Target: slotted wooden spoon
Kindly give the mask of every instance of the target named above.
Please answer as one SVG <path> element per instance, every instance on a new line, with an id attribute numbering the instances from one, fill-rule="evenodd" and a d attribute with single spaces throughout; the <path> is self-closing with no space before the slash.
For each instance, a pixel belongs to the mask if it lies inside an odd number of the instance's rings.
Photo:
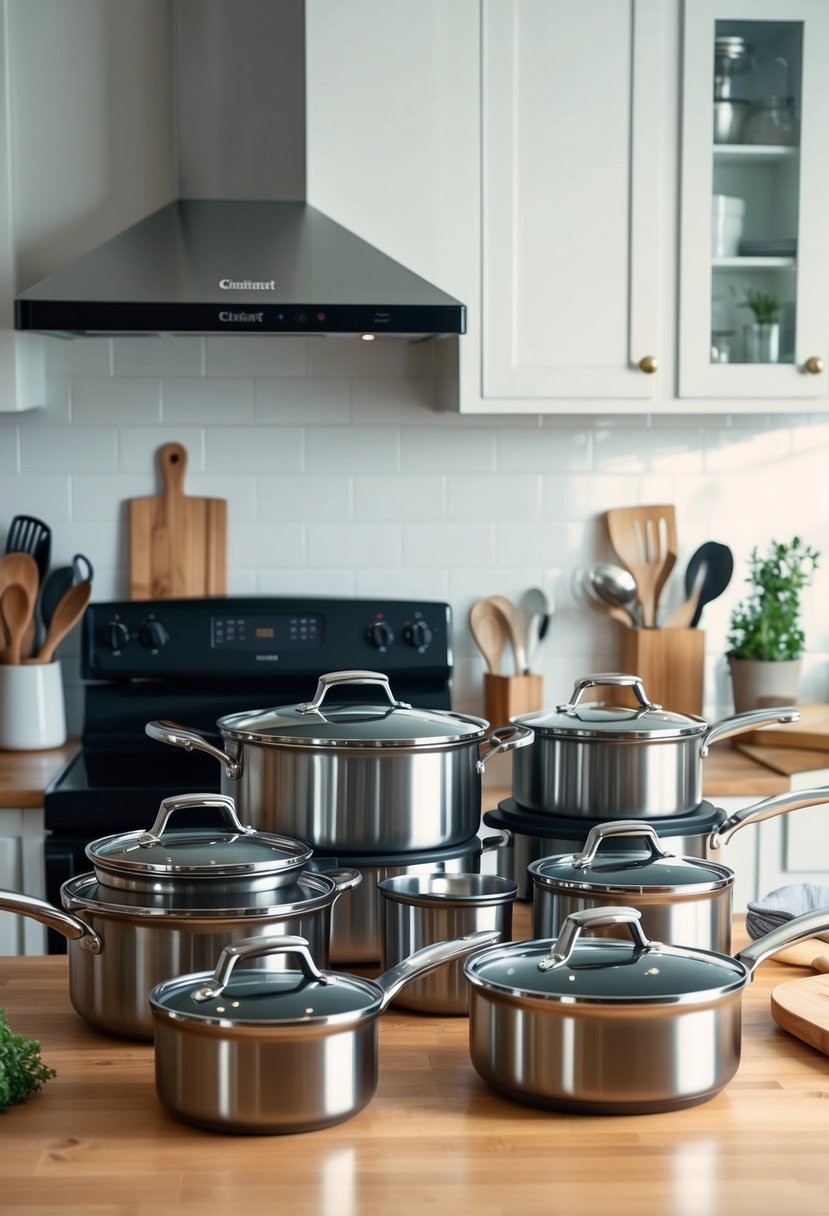
<path id="1" fill-rule="evenodd" d="M 476 602 L 469 611 L 469 626 L 471 634 L 483 656 L 490 674 L 501 674 L 501 665 L 504 652 L 510 639 L 508 626 L 502 612 L 486 598 Z"/>
<path id="2" fill-rule="evenodd" d="M 618 560 L 636 579 L 643 627 L 655 627 L 660 594 L 676 561 L 677 551 L 675 508 L 668 504 L 612 509 L 604 513 L 610 544 Z"/>

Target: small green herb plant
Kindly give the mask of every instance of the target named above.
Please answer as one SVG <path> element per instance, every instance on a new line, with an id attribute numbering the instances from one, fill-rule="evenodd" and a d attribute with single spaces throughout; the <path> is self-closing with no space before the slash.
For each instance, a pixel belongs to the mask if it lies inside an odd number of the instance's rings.
<path id="1" fill-rule="evenodd" d="M 757 324 L 772 324 L 778 320 L 781 306 L 780 302 L 773 294 L 747 289 L 741 306 L 750 309 Z"/>
<path id="2" fill-rule="evenodd" d="M 767 661 L 793 660 L 801 657 L 805 647 L 805 636 L 800 623 L 802 590 L 810 584 L 821 554 L 796 536 L 788 544 L 771 540 L 767 555 L 761 556 L 757 547 L 752 550 L 749 561 L 749 574 L 745 581 L 751 585 L 751 593 L 732 610 L 727 640 L 729 658 Z"/>
<path id="3" fill-rule="evenodd" d="M 41 1061 L 39 1042 L 26 1039 L 10 1030 L 6 1011 L 0 1008 L 0 1113 L 7 1111 L 11 1106 L 24 1101 L 33 1093 L 37 1092 L 48 1079 L 56 1075 L 55 1071 L 45 1066 Z"/>

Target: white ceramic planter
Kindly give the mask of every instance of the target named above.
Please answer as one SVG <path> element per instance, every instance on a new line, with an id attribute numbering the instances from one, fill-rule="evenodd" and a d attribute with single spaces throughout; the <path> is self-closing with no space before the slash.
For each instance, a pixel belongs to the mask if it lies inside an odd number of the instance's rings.
<path id="1" fill-rule="evenodd" d="M 740 713 L 756 709 L 796 704 L 801 664 L 801 660 L 765 661 L 729 658 L 729 664 L 733 688 L 735 712 Z"/>

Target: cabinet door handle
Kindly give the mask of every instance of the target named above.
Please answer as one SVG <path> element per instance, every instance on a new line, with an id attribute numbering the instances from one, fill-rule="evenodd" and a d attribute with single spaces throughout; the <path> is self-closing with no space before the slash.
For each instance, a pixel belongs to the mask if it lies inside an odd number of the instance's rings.
<path id="1" fill-rule="evenodd" d="M 824 368 L 824 361 L 820 357 L 812 356 L 805 361 L 804 367 L 807 372 L 815 375 L 823 372 Z"/>
<path id="2" fill-rule="evenodd" d="M 658 360 L 653 356 L 645 356 L 640 360 L 638 365 L 641 371 L 647 374 L 655 373 L 658 369 Z"/>

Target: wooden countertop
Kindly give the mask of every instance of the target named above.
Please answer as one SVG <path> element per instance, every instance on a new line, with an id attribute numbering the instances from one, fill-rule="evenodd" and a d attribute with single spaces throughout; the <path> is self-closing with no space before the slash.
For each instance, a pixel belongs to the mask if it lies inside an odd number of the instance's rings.
<path id="1" fill-rule="evenodd" d="M 16 807 L 25 808 L 34 808 L 43 806 L 43 794 L 47 786 L 59 773 L 78 750 L 79 743 L 78 739 L 70 739 L 62 747 L 35 751 L 16 751 L 0 750 L 0 808 Z"/>
<path id="2" fill-rule="evenodd" d="M 431 1211 L 460 1216 L 548 1216 L 552 1211 L 625 1216 L 778 1216 L 783 1203 L 802 1216 L 825 1216 L 829 1191 L 827 1058 L 776 1027 L 768 1008 L 773 984 L 810 973 L 769 960 L 743 994 L 743 1043 L 739 1073 L 716 1098 L 695 1108 L 658 1115 L 594 1117 L 535 1110 L 498 1097 L 479 1078 L 469 1062 L 466 1019 L 421 1016 L 388 1010 L 380 1019 L 380 1081 L 375 1097 L 360 1114 L 332 1128 L 298 1135 L 254 1137 L 218 1135 L 180 1124 L 165 1113 L 155 1097 L 152 1046 L 110 1039 L 87 1026 L 69 1006 L 66 956 L 0 959 L 0 1006 L 8 1010 L 12 1029 L 41 1042 L 42 1059 L 59 1073 L 40 1093 L 0 1117 L 0 1210 L 7 1216 L 159 1216 L 226 1216 L 230 1212 L 374 1216 Z M 529 905 L 516 905 L 515 937 L 529 934 Z M 746 939 L 738 921 L 735 949 Z"/>

